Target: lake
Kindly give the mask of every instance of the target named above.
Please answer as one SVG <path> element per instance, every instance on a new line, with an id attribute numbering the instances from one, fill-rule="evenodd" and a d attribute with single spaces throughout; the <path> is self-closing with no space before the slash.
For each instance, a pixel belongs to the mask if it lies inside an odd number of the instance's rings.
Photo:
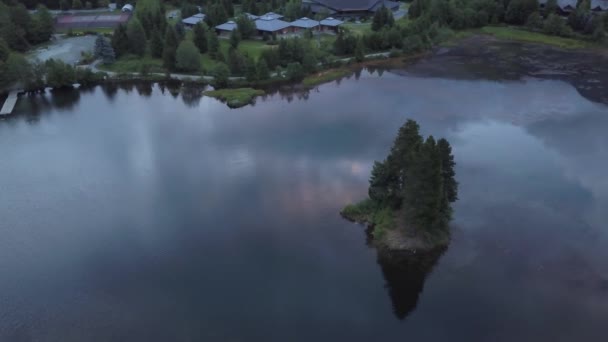
<path id="1" fill-rule="evenodd" d="M 386 340 L 439 341 L 597 341 L 604 338 L 608 313 L 608 105 L 601 97 L 608 78 L 602 78 L 590 96 L 581 85 L 562 77 L 500 76 L 483 68 L 470 72 L 469 64 L 449 54 L 393 70 L 364 70 L 347 79 L 326 84 L 308 92 L 286 90 L 258 99 L 255 105 L 235 110 L 192 89 L 180 92 L 158 84 L 63 91 L 21 98 L 14 116 L 0 120 L 0 341 L 361 341 Z M 453 145 L 460 191 L 452 226 L 453 242 L 443 254 L 399 265 L 386 264 L 366 241 L 365 228 L 343 220 L 338 213 L 345 204 L 365 198 L 372 161 L 385 158 L 400 125 L 410 118 L 419 121 L 423 134 L 447 138 Z"/>

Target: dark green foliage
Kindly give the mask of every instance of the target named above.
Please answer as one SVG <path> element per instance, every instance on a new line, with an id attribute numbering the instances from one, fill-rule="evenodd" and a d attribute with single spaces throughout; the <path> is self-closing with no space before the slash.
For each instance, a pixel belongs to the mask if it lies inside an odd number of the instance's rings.
<path id="1" fill-rule="evenodd" d="M 314 72 L 318 69 L 317 68 L 318 61 L 314 53 L 310 52 L 306 52 L 303 58 L 302 65 L 304 72 L 309 74 Z"/>
<path id="2" fill-rule="evenodd" d="M 67 0 L 61 0 L 60 3 L 60 9 L 63 11 L 69 10 L 70 8 L 70 2 Z"/>
<path id="3" fill-rule="evenodd" d="M 201 63 L 200 58 L 200 54 L 197 47 L 195 46 L 193 42 L 185 40 L 181 42 L 177 49 L 176 54 L 176 66 L 178 70 L 190 72 L 196 71 L 200 70 Z"/>
<path id="4" fill-rule="evenodd" d="M 218 37 L 215 31 L 213 30 L 208 30 L 208 38 L 207 36 L 208 42 L 208 51 L 211 58 L 216 59 L 222 54 L 219 50 L 220 45 Z"/>
<path id="5" fill-rule="evenodd" d="M 272 69 L 274 70 L 276 67 L 280 65 L 281 61 L 278 49 L 267 49 L 262 51 L 260 58 L 260 60 L 264 60 L 267 67 L 267 68 Z"/>
<path id="6" fill-rule="evenodd" d="M 524 24 L 528 18 L 533 12 L 538 11 L 539 5 L 538 0 L 511 0 L 507 8 L 505 19 L 508 23 L 517 24 Z"/>
<path id="7" fill-rule="evenodd" d="M 82 9 L 83 7 L 82 1 L 80 0 L 73 0 L 71 8 L 77 10 Z"/>
<path id="8" fill-rule="evenodd" d="M 166 30 L 165 35 L 163 50 L 163 66 L 170 70 L 174 70 L 176 63 L 176 54 L 178 42 L 174 29 L 171 25 L 168 25 Z"/>
<path id="9" fill-rule="evenodd" d="M 386 27 L 392 27 L 394 24 L 394 19 L 391 11 L 383 5 L 374 15 L 371 27 L 373 31 L 378 31 Z"/>
<path id="10" fill-rule="evenodd" d="M 245 59 L 245 76 L 247 80 L 247 81 L 252 82 L 256 81 L 258 76 L 255 62 L 252 57 L 247 56 Z"/>
<path id="11" fill-rule="evenodd" d="M 53 18 L 51 14 L 46 7 L 40 6 L 37 12 L 34 16 L 29 29 L 28 36 L 28 40 L 33 44 L 37 44 L 48 41 L 51 37 L 54 31 L 54 22 Z"/>
<path id="12" fill-rule="evenodd" d="M 185 33 L 185 28 L 184 24 L 180 21 L 175 24 L 174 28 L 176 35 L 177 39 L 181 42 L 185 37 L 186 31 Z"/>
<path id="13" fill-rule="evenodd" d="M 127 31 L 125 26 L 121 24 L 114 31 L 111 41 L 112 46 L 117 57 L 122 56 L 127 53 L 128 53 L 129 49 L 129 39 L 127 35 Z"/>
<path id="14" fill-rule="evenodd" d="M 235 49 L 237 48 L 241 40 L 241 37 L 240 33 L 238 29 L 236 29 L 232 31 L 230 37 L 230 46 Z"/>
<path id="15" fill-rule="evenodd" d="M 181 11 L 181 17 L 183 18 L 187 18 L 199 13 L 199 12 L 198 8 L 194 5 L 190 3 L 186 3 L 182 6 Z"/>
<path id="16" fill-rule="evenodd" d="M 144 56 L 146 49 L 146 37 L 143 26 L 140 21 L 136 18 L 132 18 L 129 22 L 127 26 L 127 33 L 129 48 L 129 52 L 139 56 Z"/>
<path id="17" fill-rule="evenodd" d="M 357 42 L 355 50 L 355 60 L 358 62 L 363 62 L 365 58 L 365 54 L 364 49 L 363 39 L 359 38 L 358 40 L 357 38 Z"/>
<path id="18" fill-rule="evenodd" d="M 200 53 L 206 53 L 208 44 L 207 39 L 207 30 L 205 24 L 201 23 L 198 24 L 193 27 L 193 41 L 196 47 L 198 48 Z"/>
<path id="19" fill-rule="evenodd" d="M 400 129 L 389 155 L 383 162 L 375 162 L 372 170 L 368 192 L 371 202 L 365 206 L 376 212 L 383 208 L 398 210 L 399 215 L 404 215 L 404 221 L 407 227 L 411 227 L 422 232 L 427 236 L 435 236 L 446 231 L 452 214 L 451 203 L 457 200 L 458 184 L 455 179 L 454 168 L 455 164 L 450 144 L 444 139 L 440 139 L 437 143 L 431 135 L 424 141 L 419 132 L 419 126 L 414 120 L 408 120 Z"/>
<path id="20" fill-rule="evenodd" d="M 567 37 L 571 35 L 571 31 L 569 27 L 567 27 L 563 19 L 555 14 L 551 14 L 545 21 L 543 27 L 543 32 L 549 34 Z"/>
<path id="21" fill-rule="evenodd" d="M 340 30 L 334 43 L 334 53 L 337 55 L 346 55 L 354 53 L 356 46 L 357 42 L 357 38 L 353 35 L 345 30 Z"/>
<path id="22" fill-rule="evenodd" d="M 301 64 L 297 62 L 292 62 L 294 63 L 289 63 L 287 66 L 286 75 L 287 79 L 291 80 L 292 81 L 299 81 L 303 79 L 305 75 L 304 70 Z"/>
<path id="23" fill-rule="evenodd" d="M 241 35 L 242 39 L 249 39 L 253 37 L 256 33 L 256 27 L 254 21 L 250 20 L 247 16 L 243 15 L 241 15 L 236 19 L 236 23 L 239 31 Z"/>
<path id="24" fill-rule="evenodd" d="M 266 80 L 270 78 L 270 72 L 268 66 L 265 59 L 264 58 L 260 58 L 257 63 L 256 67 L 257 79 L 260 80 Z"/>
<path id="25" fill-rule="evenodd" d="M 223 5 L 219 3 L 211 4 L 207 7 L 205 21 L 210 28 L 212 28 L 218 25 L 225 23 L 229 17 Z"/>
<path id="26" fill-rule="evenodd" d="M 110 43 L 102 35 L 98 35 L 95 43 L 94 52 L 94 57 L 102 59 L 104 64 L 109 64 L 114 63 L 115 59 L 115 52 Z"/>
<path id="27" fill-rule="evenodd" d="M 526 26 L 531 29 L 538 29 L 542 28 L 543 24 L 542 18 L 538 12 L 533 12 L 528 18 L 526 22 Z"/>
<path id="28" fill-rule="evenodd" d="M 230 71 L 233 76 L 238 76 L 242 75 L 245 71 L 245 58 L 241 52 L 237 49 L 231 46 L 228 53 L 228 64 Z"/>
<path id="29" fill-rule="evenodd" d="M 70 65 L 58 60 L 49 59 L 46 63 L 46 67 L 47 73 L 46 78 L 48 86 L 55 88 L 72 87 L 75 82 L 76 84 L 76 76 L 74 68 Z"/>
<path id="30" fill-rule="evenodd" d="M 163 49 L 163 40 L 159 31 L 155 29 L 152 33 L 151 35 L 150 44 L 150 52 L 152 56 L 156 58 L 160 58 L 162 57 Z"/>
<path id="31" fill-rule="evenodd" d="M 0 38 L 0 62 L 5 62 L 7 59 L 10 53 L 10 49 L 9 49 L 8 45 L 4 39 Z"/>
<path id="32" fill-rule="evenodd" d="M 227 86 L 229 81 L 230 71 L 227 65 L 223 63 L 218 63 L 214 69 L 212 73 L 214 77 L 215 85 L 216 87 L 220 88 L 225 87 Z"/>

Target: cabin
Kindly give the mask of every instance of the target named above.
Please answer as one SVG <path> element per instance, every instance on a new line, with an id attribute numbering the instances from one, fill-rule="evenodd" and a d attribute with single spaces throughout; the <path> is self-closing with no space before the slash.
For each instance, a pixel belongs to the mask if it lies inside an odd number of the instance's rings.
<path id="1" fill-rule="evenodd" d="M 276 16 L 268 16 L 264 15 L 255 21 L 256 28 L 260 37 L 266 34 L 277 35 L 283 35 L 292 32 L 291 24 L 280 19 L 276 19 L 275 20 Z"/>
<path id="2" fill-rule="evenodd" d="M 238 25 L 233 21 L 229 21 L 225 23 L 217 26 L 215 28 L 218 35 L 218 36 L 226 38 L 230 36 L 232 32 L 238 28 Z"/>
<path id="3" fill-rule="evenodd" d="M 205 14 L 199 13 L 182 20 L 182 24 L 183 23 L 185 27 L 191 28 L 203 21 L 204 21 L 205 17 Z"/>
<path id="4" fill-rule="evenodd" d="M 399 10 L 400 3 L 396 1 L 384 0 L 303 0 L 301 5 L 305 8 L 309 8 L 313 14 L 322 14 L 331 15 L 336 18 L 360 18 L 372 16 L 376 12 L 384 6 L 385 7 L 395 12 L 395 11 Z"/>
<path id="5" fill-rule="evenodd" d="M 129 4 L 125 4 L 122 8 L 121 11 L 124 12 L 132 13 L 134 9 L 133 5 Z"/>
<path id="6" fill-rule="evenodd" d="M 283 15 L 272 12 L 269 12 L 265 14 L 256 18 L 256 20 L 261 18 L 265 18 L 271 20 L 281 19 L 284 17 Z"/>
<path id="7" fill-rule="evenodd" d="M 254 21 L 258 19 L 259 17 L 259 16 L 249 13 L 245 12 L 244 15 L 250 20 Z"/>
<path id="8" fill-rule="evenodd" d="M 318 31 L 320 27 L 320 22 L 315 20 L 310 19 L 306 17 L 303 17 L 291 23 L 292 29 L 292 31 L 297 33 L 298 32 L 306 31 L 307 30 Z"/>
<path id="9" fill-rule="evenodd" d="M 339 28 L 344 22 L 340 20 L 336 19 L 332 17 L 327 18 L 320 21 L 320 26 L 319 30 L 324 33 L 337 33 Z"/>

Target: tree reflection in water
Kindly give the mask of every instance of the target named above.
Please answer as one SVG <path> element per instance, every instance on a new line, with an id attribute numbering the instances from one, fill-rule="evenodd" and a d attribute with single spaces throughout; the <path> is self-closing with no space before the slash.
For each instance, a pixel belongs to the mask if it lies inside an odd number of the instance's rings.
<path id="1" fill-rule="evenodd" d="M 421 293 L 422 293 L 426 279 L 431 273 L 433 269 L 443 254 L 447 251 L 447 247 L 441 248 L 428 252 L 388 251 L 379 247 L 374 246 L 371 229 L 366 229 L 366 242 L 368 246 L 377 248 L 377 262 L 380 266 L 385 281 L 385 285 L 392 303 L 393 311 L 396 317 L 400 320 L 404 320 L 409 314 L 415 310 Z"/>

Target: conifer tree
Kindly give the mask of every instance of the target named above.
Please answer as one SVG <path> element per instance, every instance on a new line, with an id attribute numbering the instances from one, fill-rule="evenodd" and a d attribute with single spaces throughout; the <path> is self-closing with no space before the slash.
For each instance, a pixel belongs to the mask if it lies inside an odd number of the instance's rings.
<path id="1" fill-rule="evenodd" d="M 127 34 L 126 27 L 121 24 L 114 31 L 111 41 L 112 46 L 115 52 L 118 57 L 123 55 L 128 52 L 129 48 L 129 40 Z"/>
<path id="2" fill-rule="evenodd" d="M 176 52 L 178 44 L 178 40 L 175 32 L 172 26 L 168 24 L 165 34 L 165 38 L 163 48 L 163 66 L 171 71 L 175 68 L 176 60 Z"/>
<path id="3" fill-rule="evenodd" d="M 161 35 L 157 29 L 154 29 L 151 35 L 150 44 L 150 51 L 152 56 L 158 58 L 162 57 L 163 49 L 163 41 L 161 37 Z"/>
<path id="4" fill-rule="evenodd" d="M 129 22 L 127 26 L 127 34 L 129 46 L 129 52 L 142 57 L 145 53 L 146 47 L 146 36 L 143 27 L 141 23 L 138 19 L 134 17 Z"/>
<path id="5" fill-rule="evenodd" d="M 206 53 L 207 51 L 207 30 L 204 24 L 200 23 L 199 23 L 193 27 L 193 41 L 197 48 L 199 49 L 200 53 Z"/>

